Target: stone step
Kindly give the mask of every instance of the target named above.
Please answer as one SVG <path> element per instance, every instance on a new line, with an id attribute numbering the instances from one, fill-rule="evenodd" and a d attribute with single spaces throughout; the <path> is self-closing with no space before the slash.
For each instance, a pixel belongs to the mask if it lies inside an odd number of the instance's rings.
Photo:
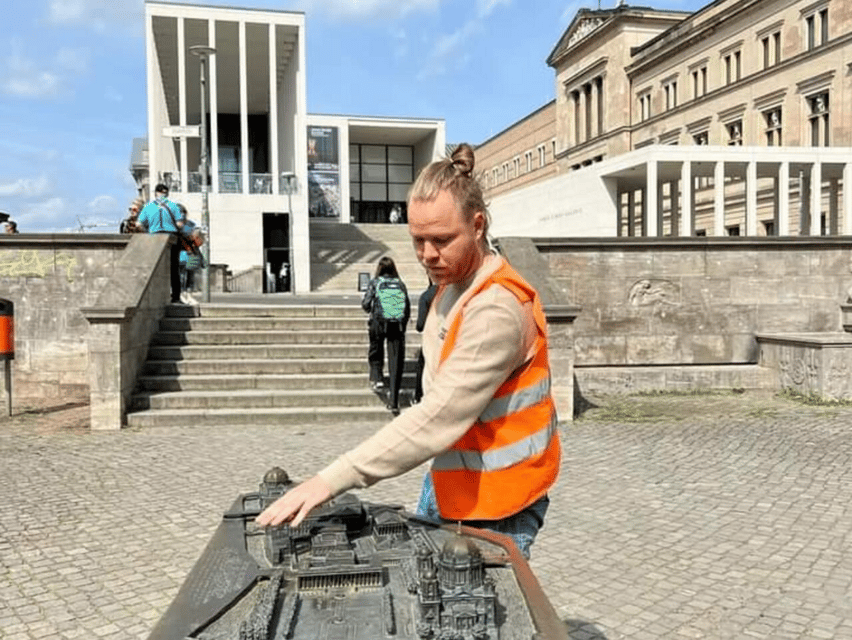
<path id="1" fill-rule="evenodd" d="M 234 361 L 271 359 L 279 361 L 292 360 L 326 360 L 332 356 L 347 359 L 367 358 L 367 342 L 360 344 L 234 344 L 220 345 L 216 344 L 175 346 L 149 346 L 148 362 L 164 361 L 221 360 Z M 406 358 L 416 358 L 418 347 L 412 344 L 406 344 Z"/>
<path id="2" fill-rule="evenodd" d="M 139 391 L 199 391 L 277 390 L 322 389 L 328 391 L 366 389 L 368 384 L 367 370 L 355 373 L 318 373 L 308 376 L 297 374 L 280 374 L 258 375 L 250 374 L 210 375 L 173 375 L 141 376 L 137 382 Z M 403 377 L 402 388 L 414 388 L 414 371 L 412 367 Z"/>
<path id="3" fill-rule="evenodd" d="M 159 330 L 167 332 L 184 331 L 203 331 L 226 332 L 251 331 L 352 331 L 360 330 L 366 332 L 367 315 L 362 311 L 360 317 L 343 318 L 339 317 L 293 318 L 279 317 L 238 317 L 210 318 L 206 317 L 186 318 L 165 317 L 160 321 Z"/>
<path id="4" fill-rule="evenodd" d="M 610 367 L 574 366 L 574 374 L 578 389 L 583 393 L 596 394 L 661 391 L 719 390 L 742 389 L 756 390 L 777 389 L 777 374 L 772 369 L 755 364 L 710 364 L 706 365 L 636 366 L 614 366 Z"/>
<path id="5" fill-rule="evenodd" d="M 142 376 L 150 376 L 217 375 L 221 376 L 242 375 L 292 375 L 297 374 L 314 376 L 320 374 L 367 374 L 369 370 L 366 357 L 354 359 L 331 358 L 301 359 L 261 359 L 249 360 L 245 359 L 225 360 L 147 360 L 143 366 Z M 405 361 L 405 371 L 415 371 L 416 361 L 410 358 Z"/>
<path id="6" fill-rule="evenodd" d="M 133 408 L 139 410 L 193 409 L 197 410 L 212 409 L 257 409 L 311 407 L 367 407 L 375 405 L 384 405 L 385 400 L 369 389 L 365 377 L 362 389 L 267 390 L 186 391 L 174 392 L 151 392 L 135 394 L 132 399 Z"/>
<path id="7" fill-rule="evenodd" d="M 264 344 L 312 344 L 316 345 L 341 344 L 368 344 L 368 332 L 364 327 L 358 330 L 318 331 L 297 331 L 293 330 L 265 331 L 159 331 L 152 340 L 152 345 L 241 345 Z M 419 335 L 416 331 L 407 337 L 407 341 Z"/>
<path id="8" fill-rule="evenodd" d="M 287 304 L 265 305 L 243 304 L 222 304 L 213 303 L 196 306 L 192 305 L 171 305 L 166 308 L 166 317 L 239 318 L 248 317 L 259 318 L 360 318 L 365 315 L 359 304 L 339 305 Z"/>
<path id="9" fill-rule="evenodd" d="M 236 427 L 248 425 L 255 426 L 295 426 L 311 424 L 336 423 L 372 423 L 373 428 L 390 420 L 391 415 L 383 406 L 378 405 L 367 407 L 325 407 L 311 408 L 305 407 L 266 409 L 242 409 L 237 411 L 228 409 L 208 409 L 199 411 L 194 409 L 171 409 L 139 411 L 127 414 L 128 426 L 132 428 L 191 426 L 217 427 L 221 426 Z M 365 428 L 365 437 L 373 430 Z"/>

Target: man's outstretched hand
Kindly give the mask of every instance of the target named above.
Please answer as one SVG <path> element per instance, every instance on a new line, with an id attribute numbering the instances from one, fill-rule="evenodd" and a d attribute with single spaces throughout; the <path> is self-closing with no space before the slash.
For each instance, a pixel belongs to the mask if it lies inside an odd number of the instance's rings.
<path id="1" fill-rule="evenodd" d="M 287 522 L 292 527 L 298 526 L 312 509 L 332 497 L 330 490 L 322 479 L 318 475 L 290 490 L 263 511 L 256 519 L 256 523 L 262 526 L 274 526 Z"/>

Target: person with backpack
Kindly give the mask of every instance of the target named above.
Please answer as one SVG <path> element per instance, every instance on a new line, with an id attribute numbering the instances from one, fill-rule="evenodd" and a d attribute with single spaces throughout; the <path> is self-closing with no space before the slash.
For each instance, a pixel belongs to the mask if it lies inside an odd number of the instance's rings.
<path id="1" fill-rule="evenodd" d="M 385 341 L 387 345 L 389 384 L 387 407 L 394 415 L 399 415 L 399 395 L 402 378 L 405 355 L 405 332 L 410 315 L 410 303 L 405 285 L 400 278 L 394 262 L 390 257 L 386 256 L 379 260 L 374 277 L 370 282 L 362 300 L 362 308 L 371 315 L 368 321 L 369 343 L 368 357 L 371 387 L 376 391 L 384 387 L 383 377 Z"/>
<path id="2" fill-rule="evenodd" d="M 164 233 L 172 235 L 176 238 L 181 234 L 183 226 L 182 215 L 176 204 L 168 199 L 169 189 L 167 185 L 160 183 L 155 186 L 155 198 L 144 207 L 138 216 L 137 224 L 149 233 Z M 181 303 L 181 284 L 179 263 L 181 244 L 179 240 L 170 245 L 170 275 L 171 303 Z"/>

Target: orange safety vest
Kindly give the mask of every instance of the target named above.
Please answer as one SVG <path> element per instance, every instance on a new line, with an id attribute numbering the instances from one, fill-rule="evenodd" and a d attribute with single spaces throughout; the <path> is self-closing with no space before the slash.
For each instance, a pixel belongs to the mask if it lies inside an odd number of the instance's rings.
<path id="1" fill-rule="evenodd" d="M 550 392 L 550 374 L 548 358 L 546 320 L 537 292 L 506 262 L 480 285 L 465 294 L 460 310 L 449 329 L 443 344 L 440 361 L 444 362 L 452 351 L 463 319 L 464 308 L 471 298 L 493 284 L 503 286 L 515 295 L 522 304 L 532 301 L 533 315 L 538 330 L 533 357 L 513 373 L 498 389 L 475 423 L 451 448 L 434 459 L 431 470 L 438 507 L 442 518 L 453 520 L 498 520 L 519 512 L 543 496 L 556 480 L 560 461 L 560 448 L 555 407 Z"/>

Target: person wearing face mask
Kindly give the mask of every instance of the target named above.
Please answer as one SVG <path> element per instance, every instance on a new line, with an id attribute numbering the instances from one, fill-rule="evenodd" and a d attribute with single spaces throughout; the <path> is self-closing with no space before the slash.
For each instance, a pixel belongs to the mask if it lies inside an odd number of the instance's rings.
<path id="1" fill-rule="evenodd" d="M 181 245 L 176 236 L 181 233 L 182 225 L 182 215 L 177 205 L 168 199 L 169 189 L 167 185 L 160 183 L 155 186 L 155 198 L 144 207 L 138 216 L 137 224 L 150 233 L 166 233 L 171 235 L 175 238 L 170 247 L 170 269 L 171 303 L 181 304 L 180 251 L 181 253 Z"/>

